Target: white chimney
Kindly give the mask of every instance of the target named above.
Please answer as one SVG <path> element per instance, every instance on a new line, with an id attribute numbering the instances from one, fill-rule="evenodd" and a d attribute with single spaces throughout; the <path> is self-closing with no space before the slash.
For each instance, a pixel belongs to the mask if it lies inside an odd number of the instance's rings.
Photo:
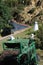
<path id="1" fill-rule="evenodd" d="M 37 31 L 38 29 L 38 22 L 35 22 L 34 29 L 34 31 Z"/>

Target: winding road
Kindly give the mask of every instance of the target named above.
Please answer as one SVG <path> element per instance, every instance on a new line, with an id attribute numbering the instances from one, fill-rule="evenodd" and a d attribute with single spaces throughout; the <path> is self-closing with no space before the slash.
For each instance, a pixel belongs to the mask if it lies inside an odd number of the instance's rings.
<path id="1" fill-rule="evenodd" d="M 14 33 L 4 37 L 0 37 L 0 41 L 1 40 L 8 38 L 12 35 L 13 36 L 26 30 L 32 27 L 25 25 L 16 23 L 15 21 L 13 24 L 14 25 L 15 25 L 15 23 L 18 28 L 16 29 L 14 29 Z M 20 27 L 21 28 L 19 28 L 19 27 Z"/>

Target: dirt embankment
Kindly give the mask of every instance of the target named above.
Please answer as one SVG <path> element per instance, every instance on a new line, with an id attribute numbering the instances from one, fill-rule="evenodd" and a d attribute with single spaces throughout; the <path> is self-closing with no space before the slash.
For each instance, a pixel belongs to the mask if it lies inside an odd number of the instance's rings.
<path id="1" fill-rule="evenodd" d="M 36 21 L 36 20 L 41 22 L 42 20 L 43 22 L 43 0 L 31 0 L 31 4 L 25 7 L 24 9 L 20 14 L 20 15 L 22 18 L 21 17 L 22 23 L 29 23 L 33 21 L 33 22 Z"/>

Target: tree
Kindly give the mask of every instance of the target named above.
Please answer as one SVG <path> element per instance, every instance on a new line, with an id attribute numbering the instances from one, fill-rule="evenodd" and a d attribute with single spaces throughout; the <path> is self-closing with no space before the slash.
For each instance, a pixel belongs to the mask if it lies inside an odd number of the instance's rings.
<path id="1" fill-rule="evenodd" d="M 1 25 L 0 23 L 0 29 L 1 29 L 7 25 L 5 24 L 9 25 L 8 20 L 10 20 L 12 18 L 11 15 L 10 8 L 8 6 L 7 7 L 5 3 L 1 1 L 0 4 L 0 21 Z"/>
<path id="2" fill-rule="evenodd" d="M 14 7 L 18 5 L 19 0 L 4 0 L 4 2 L 8 5 L 6 6 L 13 7 Z"/>

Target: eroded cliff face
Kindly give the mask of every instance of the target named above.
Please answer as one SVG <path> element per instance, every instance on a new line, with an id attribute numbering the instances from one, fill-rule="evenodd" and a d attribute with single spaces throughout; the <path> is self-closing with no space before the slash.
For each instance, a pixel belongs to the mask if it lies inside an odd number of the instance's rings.
<path id="1" fill-rule="evenodd" d="M 43 0 L 29 0 L 32 2 L 27 6 L 26 6 L 22 12 L 21 11 L 20 15 L 22 18 L 22 23 L 28 23 L 32 21 L 34 22 L 35 20 L 38 21 L 43 22 Z"/>

